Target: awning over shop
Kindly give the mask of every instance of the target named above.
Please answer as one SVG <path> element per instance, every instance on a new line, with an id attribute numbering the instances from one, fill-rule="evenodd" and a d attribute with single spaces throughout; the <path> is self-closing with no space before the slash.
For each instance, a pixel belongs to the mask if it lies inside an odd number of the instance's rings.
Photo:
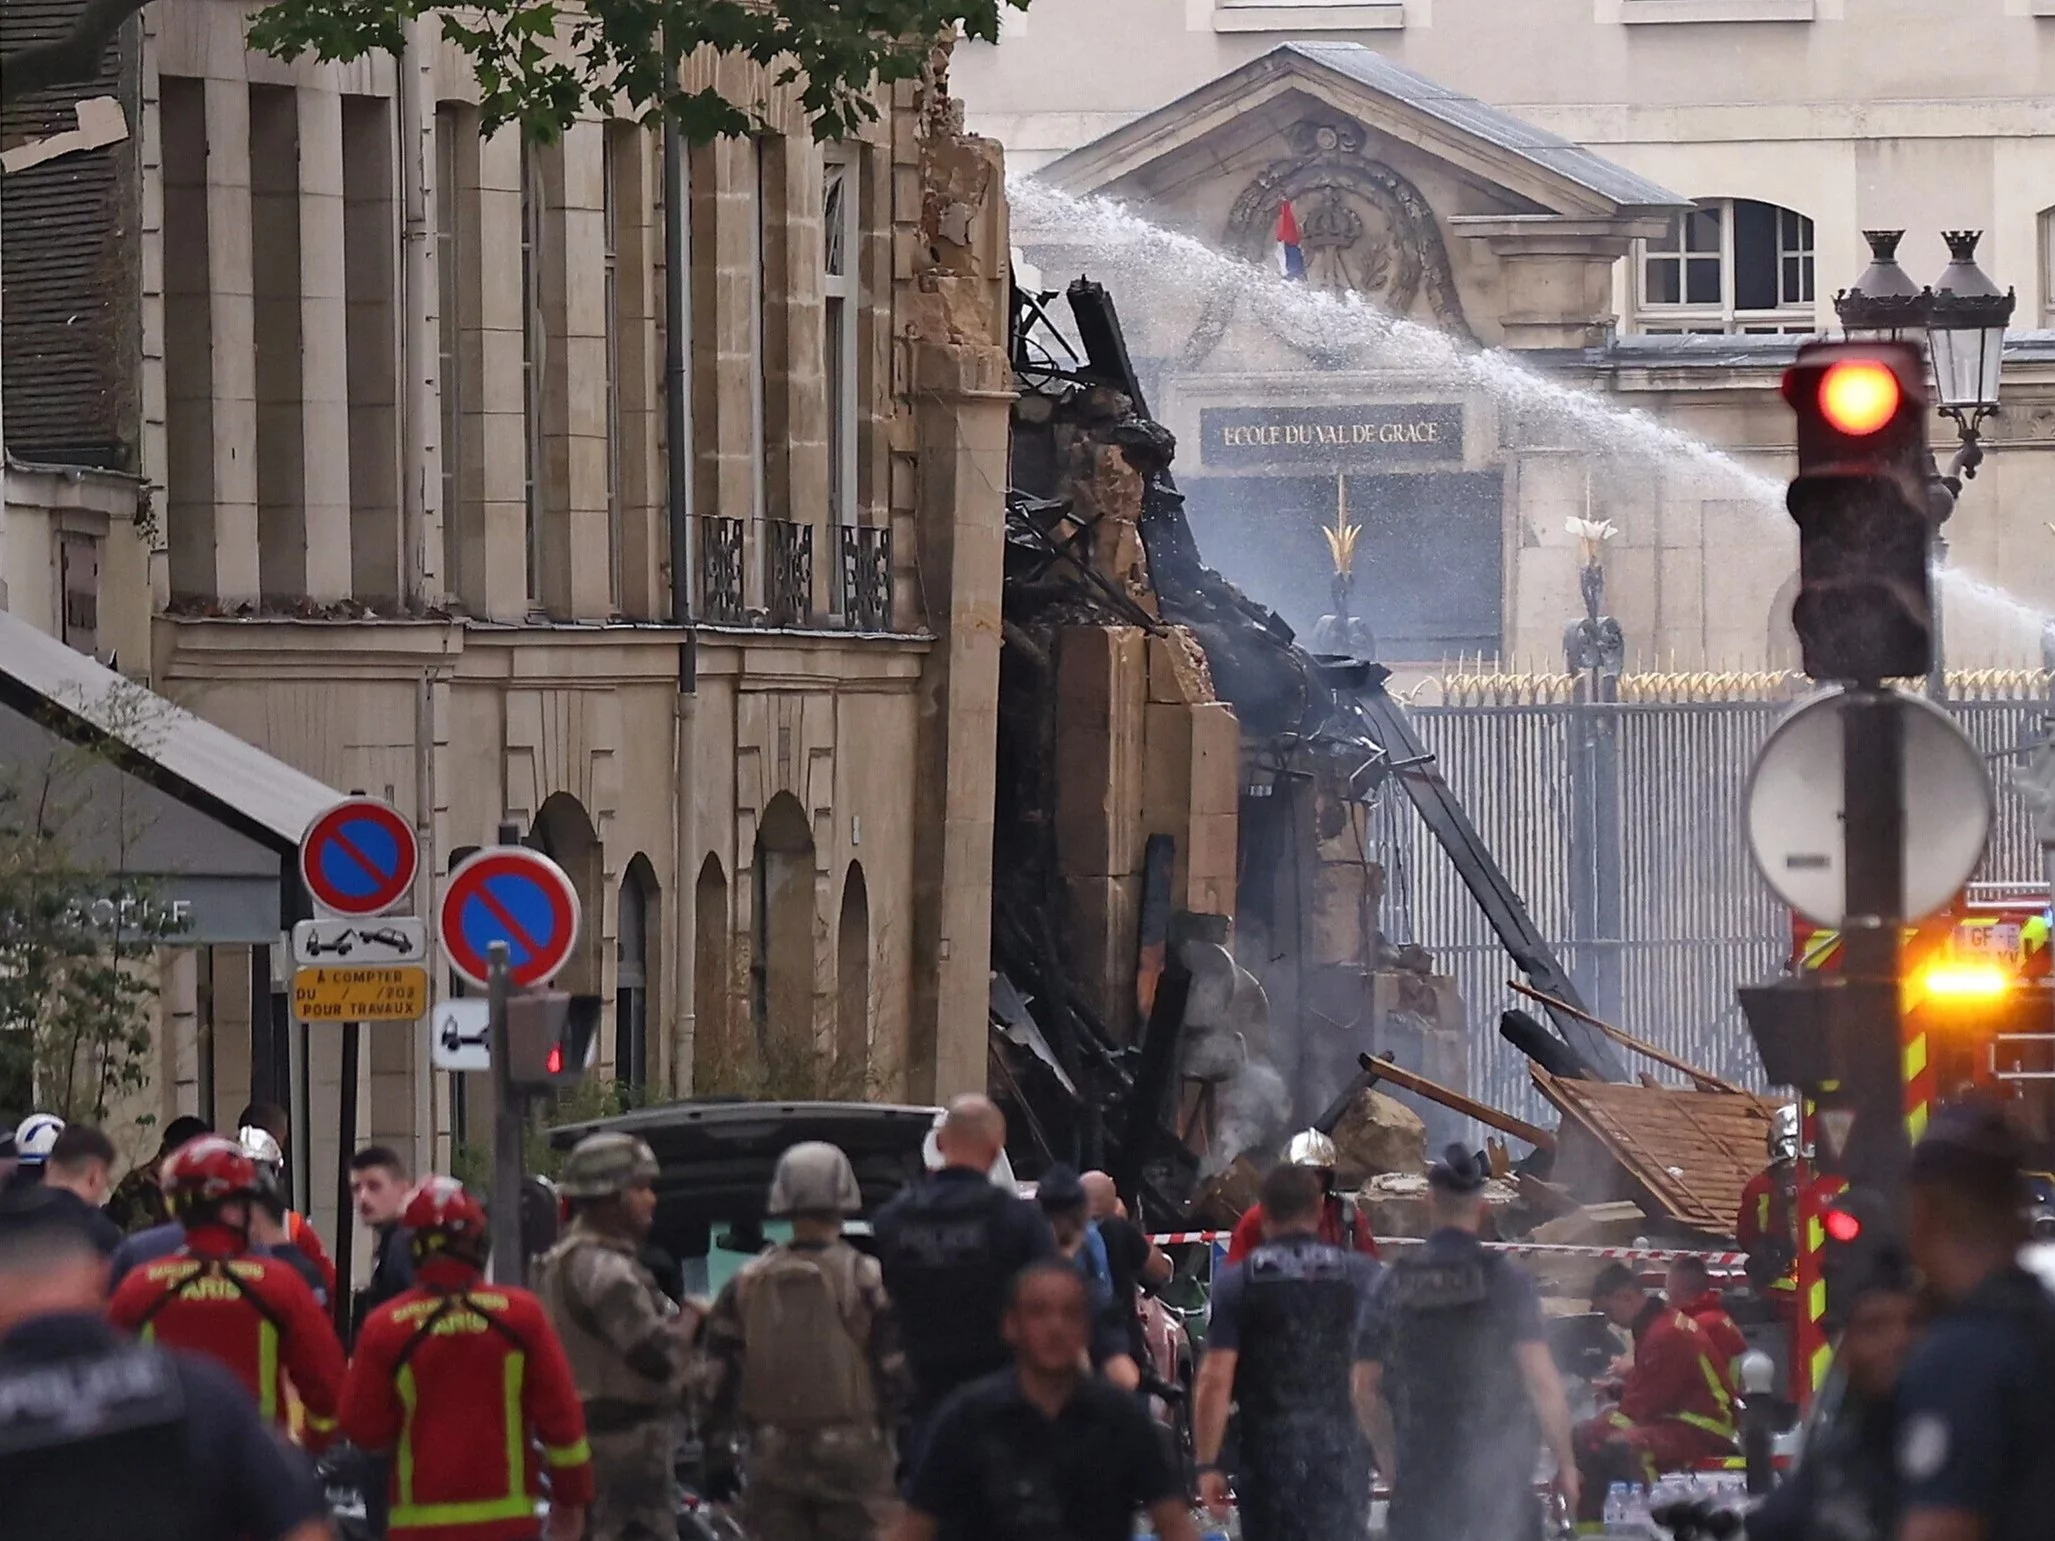
<path id="1" fill-rule="evenodd" d="M 294 853 L 308 822 L 343 794 L 11 616 L 0 612 L 0 789 L 18 799 L 33 796 L 45 827 L 64 840 L 79 868 L 136 878 L 150 906 L 164 906 L 181 925 L 180 940 L 197 944 L 272 943 L 301 907 Z"/>

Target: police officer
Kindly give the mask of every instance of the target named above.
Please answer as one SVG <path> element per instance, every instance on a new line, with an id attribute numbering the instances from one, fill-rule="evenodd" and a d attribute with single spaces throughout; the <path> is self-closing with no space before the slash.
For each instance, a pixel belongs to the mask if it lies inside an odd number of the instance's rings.
<path id="1" fill-rule="evenodd" d="M 1899 1541 L 2019 1541 L 2048 1536 L 2055 1511 L 2055 1303 L 2017 1260 L 2025 1237 L 2022 1143 L 1995 1107 L 1962 1103 L 1939 1111 L 1912 1155 L 1907 1179 L 1909 1252 L 1941 1309 L 1912 1353 L 1897 1387 L 1897 1472 L 1903 1493 Z"/>
<path id="2" fill-rule="evenodd" d="M 1406 1250 L 1389 1264 L 1375 1296 L 1369 1383 L 1381 1452 L 1393 1456 L 1389 1533 L 1393 1541 L 1528 1541 L 1541 1535 L 1542 1517 L 1532 1489 L 1537 1447 L 1543 1436 L 1554 1455 L 1563 1496 L 1574 1513 L 1580 1489 L 1564 1392 L 1546 1341 L 1535 1285 L 1516 1265 L 1480 1244 L 1486 1173 L 1471 1151 L 1452 1144 L 1429 1171 L 1431 1232 L 1424 1247 Z"/>
<path id="3" fill-rule="evenodd" d="M 0 1214 L 0 1534 L 79 1541 L 209 1541 L 229 1535 L 260 1541 L 320 1541 L 329 1535 L 324 1497 L 302 1460 L 272 1439 L 243 1390 L 227 1372 L 206 1361 L 135 1342 L 100 1319 L 105 1264 L 82 1227 L 45 1205 L 28 1215 Z"/>
<path id="4" fill-rule="evenodd" d="M 1862 1275 L 1853 1279 L 1832 1308 L 1840 1323 L 1831 1370 L 1808 1418 L 1801 1455 L 1790 1475 L 1747 1514 L 1748 1541 L 1892 1541 L 1897 1516 L 1893 1390 L 1914 1342 L 1917 1305 L 1914 1278 L 1902 1251 L 1882 1248 Z"/>
<path id="5" fill-rule="evenodd" d="M 878 1264 L 842 1238 L 842 1223 L 861 1208 L 860 1190 L 847 1155 L 831 1143 L 803 1141 L 780 1156 L 769 1194 L 768 1216 L 790 1218 L 792 1239 L 757 1256 L 722 1290 L 706 1322 L 702 1348 L 703 1432 L 710 1451 L 737 1444 L 748 1469 L 743 1522 L 753 1541 L 868 1541 L 887 1516 L 893 1494 L 890 1432 L 904 1398 L 904 1362 Z"/>
<path id="6" fill-rule="evenodd" d="M 1242 1534 L 1250 1541 L 1337 1541 L 1364 1533 L 1370 1478 L 1366 1389 L 1371 1294 L 1379 1269 L 1375 1261 L 1321 1240 L 1319 1233 L 1324 1187 L 1316 1170 L 1281 1163 L 1265 1176 L 1261 1191 L 1268 1238 L 1241 1263 L 1227 1264 L 1214 1284 L 1206 1353 L 1194 1391 L 1194 1438 L 1203 1498 L 1217 1513 L 1225 1507 L 1226 1485 L 1217 1464 L 1231 1398 L 1240 1405 L 1242 1462 L 1236 1478 Z"/>
<path id="7" fill-rule="evenodd" d="M 964 1095 L 951 1103 L 936 1135 L 944 1166 L 880 1209 L 874 1224 L 885 1287 L 902 1321 L 911 1325 L 905 1345 L 914 1386 L 909 1426 L 900 1456 L 905 1467 L 914 1465 L 933 1410 L 957 1387 L 1007 1367 L 1010 1358 L 1001 1323 L 1012 1278 L 1031 1263 L 1055 1255 L 1053 1235 L 1039 1208 L 998 1187 L 989 1175 L 1003 1154 L 1006 1136 L 1003 1114 L 984 1096 Z"/>
<path id="8" fill-rule="evenodd" d="M 695 1315 L 678 1313 L 637 1255 L 654 1225 L 657 1161 L 645 1142 L 625 1133 L 604 1132 L 583 1139 L 568 1156 L 557 1185 L 572 1214 L 566 1233 L 543 1259 L 537 1290 L 568 1355 L 586 1417 L 596 1491 L 588 1523 L 590 1541 L 669 1541 L 676 1533 L 672 1488 L 680 1403 Z"/>

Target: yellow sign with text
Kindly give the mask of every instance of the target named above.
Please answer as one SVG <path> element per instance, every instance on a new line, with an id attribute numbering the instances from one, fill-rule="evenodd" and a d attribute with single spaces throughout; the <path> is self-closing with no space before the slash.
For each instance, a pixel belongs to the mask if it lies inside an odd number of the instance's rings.
<path id="1" fill-rule="evenodd" d="M 295 971 L 292 991 L 294 1016 L 305 1022 L 410 1021 L 425 1016 L 429 1005 L 429 981 L 427 969 L 417 966 L 349 968 L 303 967 Z"/>

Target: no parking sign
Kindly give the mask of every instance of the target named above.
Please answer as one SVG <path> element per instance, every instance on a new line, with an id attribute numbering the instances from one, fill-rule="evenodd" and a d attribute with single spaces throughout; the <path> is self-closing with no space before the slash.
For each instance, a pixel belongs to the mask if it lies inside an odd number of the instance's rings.
<path id="1" fill-rule="evenodd" d="M 518 988 L 543 984 L 563 968 L 575 950 L 581 915 L 577 891 L 566 873 L 548 857 L 522 846 L 484 848 L 461 863 L 450 877 L 439 912 L 439 929 L 446 959 L 457 975 L 481 989 L 488 985 L 489 950 L 494 941 L 507 943 L 509 983 Z"/>
<path id="2" fill-rule="evenodd" d="M 415 879 L 419 851 L 412 827 L 399 811 L 380 799 L 357 795 L 336 804 L 310 822 L 298 851 L 302 881 L 317 906 L 334 915 L 364 917 L 386 913 L 408 895 Z"/>

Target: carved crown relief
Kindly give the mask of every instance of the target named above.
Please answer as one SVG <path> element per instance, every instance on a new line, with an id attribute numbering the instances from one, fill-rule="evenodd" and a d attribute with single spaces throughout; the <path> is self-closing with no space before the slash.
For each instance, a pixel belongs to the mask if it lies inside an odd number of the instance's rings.
<path id="1" fill-rule="evenodd" d="M 1256 175 L 1233 204 L 1224 234 L 1227 251 L 1259 263 L 1269 261 L 1280 204 L 1290 200 L 1297 220 L 1308 285 L 1334 292 L 1360 294 L 1394 316 L 1411 317 L 1423 296 L 1433 319 L 1446 331 L 1473 341 L 1433 212 L 1414 185 L 1390 167 L 1365 155 L 1365 130 L 1346 119 L 1300 120 L 1284 132 L 1293 156 L 1272 163 Z M 1185 351 L 1184 364 L 1194 367 L 1210 355 L 1234 317 L 1238 297 L 1225 285 L 1211 295 Z M 1335 354 L 1331 340 L 1297 335 L 1288 318 L 1268 318 L 1291 347 L 1321 360 Z"/>

